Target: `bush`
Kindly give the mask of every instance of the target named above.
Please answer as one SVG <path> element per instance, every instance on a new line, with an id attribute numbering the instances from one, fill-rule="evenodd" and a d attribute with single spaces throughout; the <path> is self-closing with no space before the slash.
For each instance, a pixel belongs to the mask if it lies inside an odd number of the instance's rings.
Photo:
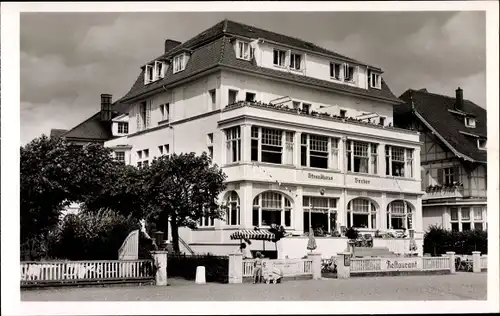
<path id="1" fill-rule="evenodd" d="M 229 258 L 226 256 L 200 255 L 193 256 L 187 255 L 172 255 L 168 254 L 167 275 L 170 277 L 181 277 L 190 280 L 195 280 L 196 276 L 196 268 L 199 266 L 204 266 L 206 271 L 206 281 L 209 282 L 228 283 Z"/>
<path id="2" fill-rule="evenodd" d="M 459 232 L 448 230 L 435 226 L 431 226 L 424 236 L 424 253 L 429 253 L 436 256 L 444 254 L 448 251 L 452 251 L 458 254 L 469 255 L 474 251 L 479 251 L 483 254 L 487 254 L 487 231 L 472 230 L 470 231 Z"/>

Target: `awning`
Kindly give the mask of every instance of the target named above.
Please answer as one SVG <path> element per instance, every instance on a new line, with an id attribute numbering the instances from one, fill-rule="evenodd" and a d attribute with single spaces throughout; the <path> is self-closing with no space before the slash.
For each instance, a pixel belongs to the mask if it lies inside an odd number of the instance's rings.
<path id="1" fill-rule="evenodd" d="M 230 235 L 231 240 L 238 239 L 263 240 L 274 241 L 275 239 L 275 235 L 267 230 L 239 230 Z"/>

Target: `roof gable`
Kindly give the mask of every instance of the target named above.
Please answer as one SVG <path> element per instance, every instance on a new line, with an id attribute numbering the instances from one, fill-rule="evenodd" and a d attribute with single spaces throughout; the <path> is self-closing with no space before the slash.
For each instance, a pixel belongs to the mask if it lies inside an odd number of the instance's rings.
<path id="1" fill-rule="evenodd" d="M 449 144 L 451 150 L 459 153 L 467 158 L 480 162 L 486 162 L 487 156 L 487 152 L 478 148 L 476 138 L 465 134 L 462 132 L 468 132 L 481 137 L 487 137 L 486 116 L 486 110 L 468 100 L 464 100 L 463 111 L 472 114 L 476 120 L 476 127 L 470 129 L 465 126 L 464 115 L 456 114 L 448 110 L 454 110 L 455 98 L 426 92 L 421 90 L 415 90 L 409 89 L 399 97 L 406 102 L 405 107 L 400 109 L 395 109 L 395 113 L 403 115 L 413 110 L 415 115 L 425 124 L 434 130 Z M 395 114 L 395 118 L 399 116 Z"/>

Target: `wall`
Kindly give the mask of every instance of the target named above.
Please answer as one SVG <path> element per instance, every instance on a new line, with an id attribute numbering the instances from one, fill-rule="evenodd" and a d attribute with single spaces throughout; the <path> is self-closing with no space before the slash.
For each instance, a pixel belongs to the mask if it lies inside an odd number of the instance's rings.
<path id="1" fill-rule="evenodd" d="M 440 226 L 444 228 L 447 228 L 447 224 L 445 227 L 443 219 L 445 210 L 445 206 L 427 206 L 422 209 L 423 216 L 422 221 L 423 219 L 423 229 L 426 230 L 430 227 L 428 226 L 435 225 Z"/>
<path id="2" fill-rule="evenodd" d="M 393 106 L 390 104 L 343 95 L 337 93 L 324 91 L 306 87 L 299 86 L 289 83 L 279 82 L 269 79 L 253 77 L 248 75 L 223 71 L 222 74 L 222 88 L 221 103 L 224 108 L 228 103 L 228 89 L 239 90 L 238 96 L 238 100 L 244 100 L 246 91 L 256 93 L 256 100 L 268 103 L 273 100 L 281 97 L 288 96 L 294 100 L 312 104 L 312 110 L 322 112 L 328 112 L 331 114 L 340 115 L 340 109 L 347 109 L 346 116 L 353 117 L 366 113 L 370 113 L 375 112 L 382 116 L 386 117 L 386 125 L 393 122 Z M 319 108 L 322 106 L 326 108 Z"/>

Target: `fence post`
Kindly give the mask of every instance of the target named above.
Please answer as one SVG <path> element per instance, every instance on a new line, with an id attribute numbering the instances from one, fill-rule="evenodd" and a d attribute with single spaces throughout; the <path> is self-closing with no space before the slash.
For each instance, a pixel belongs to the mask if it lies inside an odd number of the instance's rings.
<path id="1" fill-rule="evenodd" d="M 481 262 L 480 251 L 474 251 L 472 252 L 473 262 L 473 272 L 476 273 L 480 273 L 481 271 Z"/>
<path id="2" fill-rule="evenodd" d="M 351 253 L 347 252 L 342 252 L 337 254 L 337 278 L 342 279 L 350 278 L 350 265 Z"/>
<path id="3" fill-rule="evenodd" d="M 243 254 L 241 253 L 232 253 L 230 254 L 229 255 L 229 261 L 228 282 L 231 283 L 242 283 L 243 279 Z"/>
<path id="4" fill-rule="evenodd" d="M 321 254 L 319 253 L 308 253 L 308 259 L 312 260 L 312 264 L 311 268 L 312 272 L 312 278 L 313 280 L 317 280 L 321 279 Z"/>
<path id="5" fill-rule="evenodd" d="M 154 264 L 156 267 L 155 284 L 158 286 L 166 286 L 167 284 L 167 251 L 152 251 L 153 261 L 154 259 Z"/>
<path id="6" fill-rule="evenodd" d="M 455 260 L 455 252 L 451 251 L 450 252 L 446 252 L 446 254 L 449 258 L 450 263 L 450 272 L 451 274 L 455 274 L 456 273 Z"/>

